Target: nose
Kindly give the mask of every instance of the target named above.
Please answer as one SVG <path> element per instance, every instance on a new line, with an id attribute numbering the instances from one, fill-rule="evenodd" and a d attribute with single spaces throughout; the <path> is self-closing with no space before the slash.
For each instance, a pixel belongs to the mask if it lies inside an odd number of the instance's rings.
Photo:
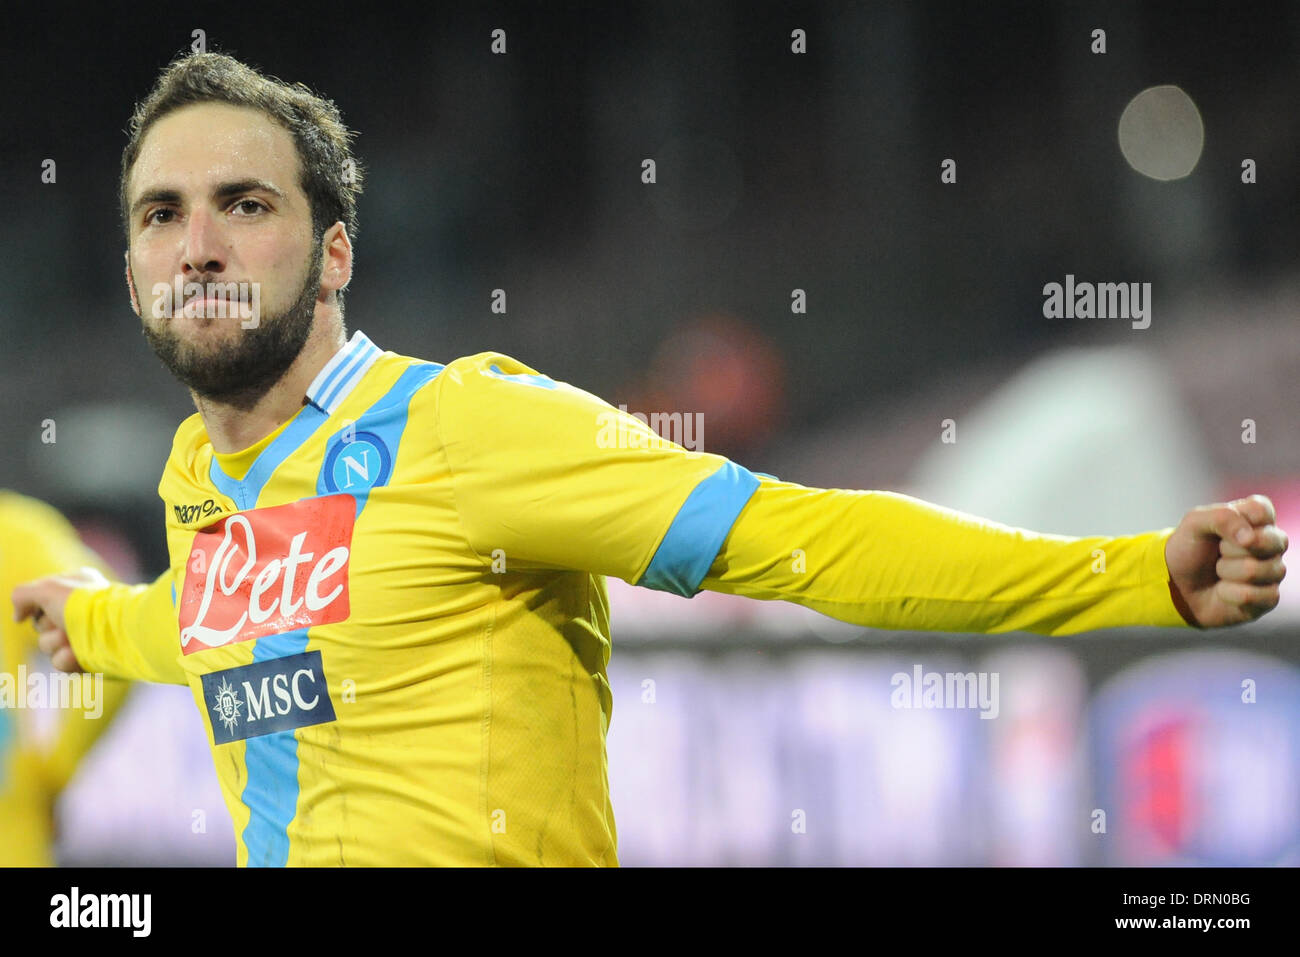
<path id="1" fill-rule="evenodd" d="M 185 231 L 182 270 L 187 277 L 193 274 L 219 273 L 224 271 L 226 254 L 221 226 L 217 218 L 207 209 L 196 209 L 191 214 Z"/>

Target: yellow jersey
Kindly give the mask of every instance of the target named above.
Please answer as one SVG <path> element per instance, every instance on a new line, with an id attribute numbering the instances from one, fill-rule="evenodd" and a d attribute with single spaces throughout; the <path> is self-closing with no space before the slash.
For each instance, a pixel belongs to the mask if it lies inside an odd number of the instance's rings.
<path id="1" fill-rule="evenodd" d="M 616 828 L 609 795 L 605 741 L 613 710 L 607 668 L 611 647 L 606 575 L 690 597 L 703 588 L 798 602 L 841 619 L 874 626 L 975 631 L 1022 629 L 1061 634 L 1111 625 L 1185 625 L 1172 604 L 1162 549 L 1171 529 L 1124 538 L 1070 539 L 1007 528 L 890 493 L 805 488 L 664 440 L 640 419 L 500 353 L 480 353 L 444 365 L 382 351 L 359 331 L 315 377 L 297 414 L 252 447 L 233 454 L 215 453 L 198 414 L 180 424 L 161 483 L 172 569 L 152 585 L 76 590 L 67 605 L 67 630 L 82 667 L 117 675 L 188 684 L 207 725 L 217 775 L 235 825 L 238 865 L 616 865 Z M 1106 549 L 1107 572 L 1093 572 L 1096 548 Z"/>

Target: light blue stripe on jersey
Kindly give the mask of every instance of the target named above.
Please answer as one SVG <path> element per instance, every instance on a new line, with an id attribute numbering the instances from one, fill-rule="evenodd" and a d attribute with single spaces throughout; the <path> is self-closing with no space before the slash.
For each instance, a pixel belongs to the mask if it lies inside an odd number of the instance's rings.
<path id="1" fill-rule="evenodd" d="M 327 419 L 327 414 L 309 403 L 301 407 L 293 421 L 270 445 L 259 454 L 245 477 L 241 480 L 230 477 L 223 471 L 215 454 L 211 460 L 210 479 L 220 492 L 235 501 L 240 511 L 256 507 L 256 503 L 264 486 L 276 469 L 308 439 Z"/>
<path id="2" fill-rule="evenodd" d="M 299 796 L 298 775 L 298 741 L 292 729 L 246 739 L 245 759 L 247 777 L 241 800 L 250 811 L 250 817 L 242 835 L 248 853 L 247 866 L 256 867 L 286 866 L 289 850 L 288 825 L 295 815 Z M 261 638 L 254 643 L 253 662 L 260 662 L 304 652 L 308 641 L 307 628 Z"/>
<path id="3" fill-rule="evenodd" d="M 344 431 L 371 433 L 379 437 L 390 451 L 393 463 L 396 461 L 397 451 L 407 420 L 409 403 L 414 393 L 438 375 L 445 366 L 435 363 L 418 363 L 405 370 L 388 392 L 362 414 L 360 418 L 330 438 L 326 445 L 326 451 L 317 483 L 317 495 L 331 494 L 325 472 L 325 463 L 329 457 L 329 449 Z M 368 499 L 370 485 L 351 493 L 356 500 L 356 514 L 358 518 Z"/>
<path id="4" fill-rule="evenodd" d="M 521 373 L 515 374 L 506 374 L 497 365 L 492 364 L 486 373 L 505 381 L 532 385 L 548 389 L 554 389 L 558 386 L 555 381 L 544 375 L 528 374 Z"/>
<path id="5" fill-rule="evenodd" d="M 0 707 L 0 793 L 6 788 L 6 777 L 9 758 L 9 748 L 14 735 L 13 728 L 13 720 L 9 715 L 7 708 Z M 16 689 L 20 694 L 25 693 L 25 689 Z"/>
<path id="6" fill-rule="evenodd" d="M 251 812 L 242 836 L 248 855 L 248 866 L 285 866 L 289 853 L 288 827 L 296 814 L 299 795 L 298 768 L 298 740 L 294 730 L 286 730 L 247 739 L 245 754 L 247 779 L 241 799 Z M 363 413 L 350 427 L 358 432 L 369 432 L 380 437 L 390 450 L 394 469 L 402 436 L 408 419 L 409 403 L 415 392 L 435 378 L 445 367 L 435 363 L 420 363 L 408 368 L 385 394 Z M 306 652 L 309 637 L 307 629 L 256 640 L 253 654 L 254 662 Z M 370 485 L 354 494 L 358 517 L 368 501 Z M 328 494 L 324 470 L 329 446 L 328 442 L 317 484 L 317 494 Z"/>
<path id="7" fill-rule="evenodd" d="M 694 597 L 739 513 L 760 485 L 759 479 L 746 468 L 727 461 L 718 470 L 698 484 L 678 511 L 644 575 L 634 584 L 687 597 Z"/>
<path id="8" fill-rule="evenodd" d="M 321 398 L 319 404 L 326 409 L 331 409 L 333 403 L 342 393 L 345 388 L 360 376 L 360 368 L 365 361 L 380 354 L 378 347 L 367 341 L 362 348 L 356 350 L 356 354 L 340 365 L 322 385 L 320 392 Z"/>
<path id="9" fill-rule="evenodd" d="M 327 392 L 331 401 L 336 400 L 350 380 L 354 382 L 359 379 L 359 372 L 369 356 L 378 356 L 380 350 L 360 330 L 356 330 L 352 337 L 338 353 L 327 363 L 307 390 L 308 400 L 325 411 L 332 411 L 326 399 Z"/>
<path id="10" fill-rule="evenodd" d="M 292 730 L 247 739 L 245 753 L 247 779 L 241 799 L 251 814 L 243 835 L 249 866 L 284 866 L 288 856 L 287 826 L 295 814 L 299 791 L 297 779 L 297 740 Z M 241 510 L 254 507 L 266 483 L 274 473 L 329 417 L 311 404 L 302 406 L 293 422 L 258 457 L 243 480 L 236 480 L 226 475 L 214 455 L 210 471 L 211 479 L 221 492 L 237 502 Z M 254 642 L 253 660 L 257 662 L 305 651 L 307 630 L 299 630 L 263 638 Z"/>

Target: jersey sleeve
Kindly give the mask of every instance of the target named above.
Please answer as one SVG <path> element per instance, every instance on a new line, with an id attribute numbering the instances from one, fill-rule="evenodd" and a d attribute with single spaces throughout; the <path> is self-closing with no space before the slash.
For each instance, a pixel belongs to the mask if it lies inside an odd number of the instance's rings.
<path id="1" fill-rule="evenodd" d="M 1173 604 L 1163 550 L 1173 528 L 1122 537 L 1069 537 L 1041 534 L 996 523 L 891 492 L 809 488 L 765 477 L 737 519 L 701 586 L 706 589 L 761 599 L 784 599 L 853 624 L 885 629 L 992 633 L 1018 630 L 1050 635 L 1063 635 L 1109 627 L 1146 625 L 1190 627 Z"/>
<path id="2" fill-rule="evenodd" d="M 187 677 L 181 666 L 177 618 L 172 598 L 171 572 L 165 572 L 151 584 L 133 585 L 115 584 L 102 588 L 82 588 L 72 591 L 65 608 L 65 626 L 74 654 L 85 671 L 102 673 L 109 676 L 162 683 L 187 684 Z"/>
<path id="3" fill-rule="evenodd" d="M 567 383 L 553 380 L 502 354 L 485 353 L 452 362 L 437 379 L 437 422 L 457 509 L 469 544 L 482 559 L 588 571 L 687 596 L 694 595 L 736 517 L 758 485 L 758 477 L 722 456 L 688 448 L 659 434 L 677 426 L 668 417 L 658 432 L 635 416 Z"/>

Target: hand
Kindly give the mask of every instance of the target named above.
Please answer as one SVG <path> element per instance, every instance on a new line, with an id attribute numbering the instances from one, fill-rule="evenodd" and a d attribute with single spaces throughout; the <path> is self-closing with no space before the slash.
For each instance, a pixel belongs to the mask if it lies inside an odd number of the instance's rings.
<path id="1" fill-rule="evenodd" d="M 111 582 L 94 568 L 84 567 L 75 571 L 35 580 L 19 586 L 13 590 L 14 621 L 20 622 L 31 616 L 37 629 L 41 651 L 47 655 L 56 669 L 65 672 L 79 672 L 83 670 L 77 661 L 65 630 L 64 610 L 69 596 L 74 589 L 107 587 Z"/>
<path id="2" fill-rule="evenodd" d="M 1270 500 L 1261 494 L 1227 503 L 1196 507 L 1185 515 L 1166 544 L 1165 554 L 1173 601 L 1184 618 L 1195 627 L 1210 628 L 1253 621 L 1277 606 L 1279 598 L 1279 586 L 1287 571 L 1281 557 L 1288 547 L 1288 536 L 1275 525 L 1275 510 Z"/>

